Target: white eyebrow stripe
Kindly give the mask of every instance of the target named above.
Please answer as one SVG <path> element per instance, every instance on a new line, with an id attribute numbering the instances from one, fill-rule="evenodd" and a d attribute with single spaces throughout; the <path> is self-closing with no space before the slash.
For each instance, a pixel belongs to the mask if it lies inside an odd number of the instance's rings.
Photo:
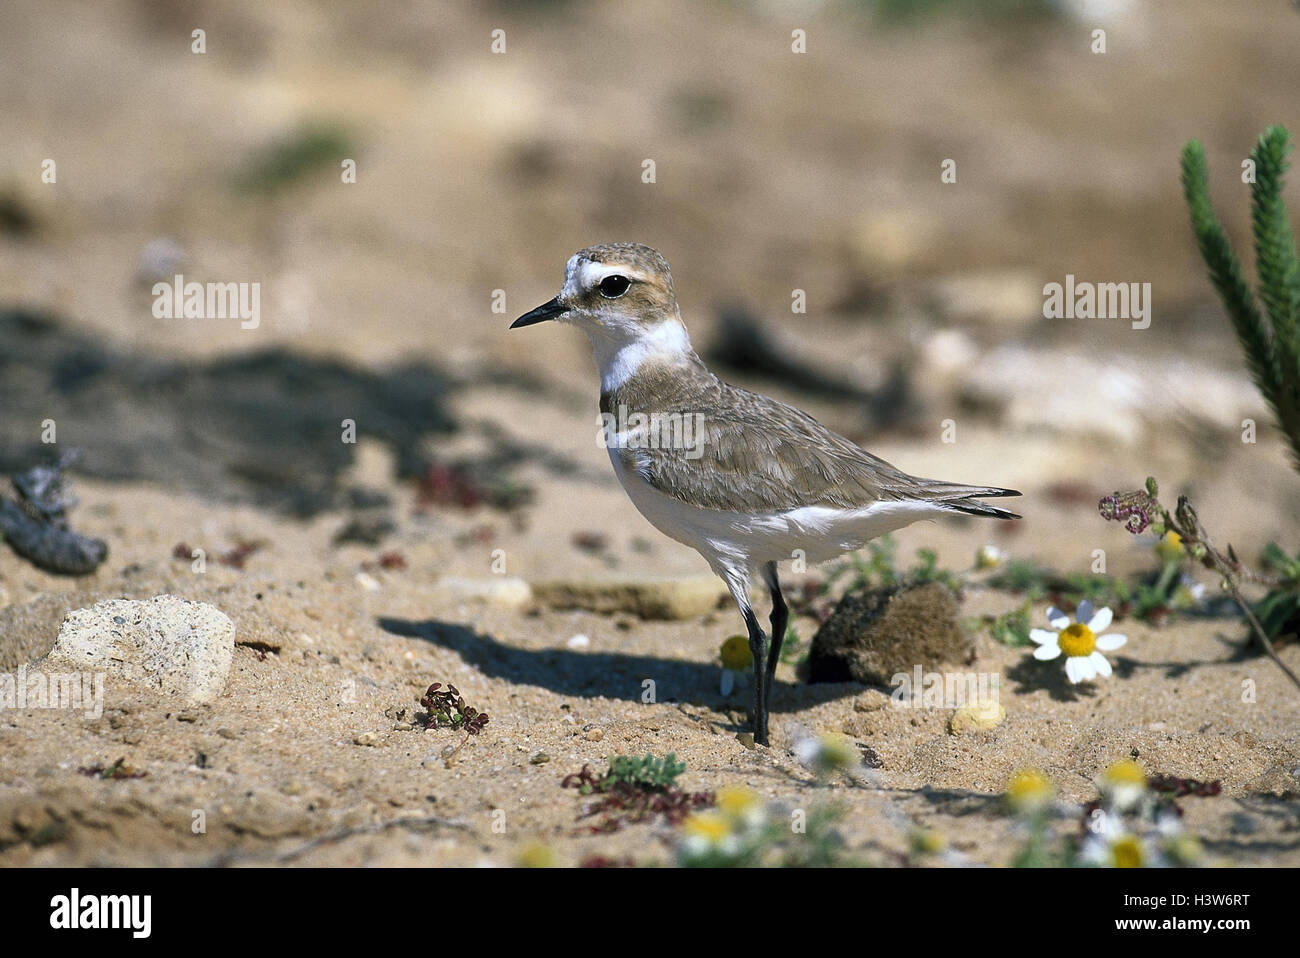
<path id="1" fill-rule="evenodd" d="M 587 261 L 582 264 L 580 271 L 580 282 L 584 288 L 591 288 L 597 285 L 608 276 L 628 273 L 626 267 L 617 265 L 608 265 Z"/>
<path id="2" fill-rule="evenodd" d="M 641 271 L 622 264 L 606 264 L 580 259 L 574 255 L 566 266 L 566 278 L 562 295 L 574 295 L 593 288 L 609 275 L 622 275 L 635 280 L 646 280 L 646 275 Z"/>

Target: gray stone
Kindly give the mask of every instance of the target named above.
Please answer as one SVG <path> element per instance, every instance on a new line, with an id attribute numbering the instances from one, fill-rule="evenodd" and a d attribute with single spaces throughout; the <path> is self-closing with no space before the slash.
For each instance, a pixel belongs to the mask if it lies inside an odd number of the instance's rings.
<path id="1" fill-rule="evenodd" d="M 169 595 L 160 595 L 147 600 L 111 599 L 66 614 L 48 660 L 91 671 L 101 671 L 184 700 L 187 705 L 207 704 L 223 692 L 231 664 L 235 641 L 235 625 L 229 617 L 213 606 Z"/>

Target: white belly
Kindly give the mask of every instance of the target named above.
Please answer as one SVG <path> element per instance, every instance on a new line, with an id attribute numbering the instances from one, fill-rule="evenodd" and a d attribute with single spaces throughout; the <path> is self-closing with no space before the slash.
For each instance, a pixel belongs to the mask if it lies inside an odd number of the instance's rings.
<path id="1" fill-rule="evenodd" d="M 626 469 L 615 450 L 609 450 L 615 473 L 635 506 L 649 522 L 666 535 L 697 550 L 721 576 L 728 571 L 751 575 L 767 561 L 779 562 L 801 557 L 813 564 L 862 548 L 868 541 L 922 519 L 935 518 L 949 512 L 930 503 L 914 501 L 881 502 L 859 509 L 807 506 L 786 510 L 756 513 L 741 513 L 695 507 L 659 492 L 643 480 L 635 471 Z"/>

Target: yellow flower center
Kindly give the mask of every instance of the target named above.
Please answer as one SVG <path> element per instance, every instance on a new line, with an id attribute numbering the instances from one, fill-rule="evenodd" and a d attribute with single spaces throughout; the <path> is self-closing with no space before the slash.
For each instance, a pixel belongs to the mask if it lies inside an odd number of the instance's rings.
<path id="1" fill-rule="evenodd" d="M 730 835 L 731 827 L 727 819 L 717 812 L 701 812 L 689 816 L 683 824 L 683 829 L 687 834 L 701 838 L 711 843 L 716 843 Z"/>
<path id="2" fill-rule="evenodd" d="M 744 671 L 752 668 L 753 662 L 753 656 L 748 644 L 747 636 L 733 635 L 723 642 L 720 650 L 723 667 L 736 671 Z"/>
<path id="3" fill-rule="evenodd" d="M 1139 764 L 1131 760 L 1125 759 L 1111 764 L 1107 769 L 1104 776 L 1104 784 L 1110 787 L 1125 786 L 1145 788 L 1147 779 L 1145 773 Z"/>
<path id="4" fill-rule="evenodd" d="M 947 839 L 943 834 L 934 829 L 923 829 L 914 833 L 912 837 L 913 848 L 919 852 L 929 854 L 939 854 L 947 848 Z"/>
<path id="5" fill-rule="evenodd" d="M 1137 838 L 1132 836 L 1126 836 L 1113 841 L 1111 848 L 1116 868 L 1142 868 L 1143 860 L 1141 844 Z"/>
<path id="6" fill-rule="evenodd" d="M 759 796 L 751 790 L 740 787 L 728 786 L 717 791 L 716 798 L 716 803 L 719 810 L 725 815 L 733 819 L 738 819 L 744 816 L 759 805 Z"/>
<path id="7" fill-rule="evenodd" d="M 533 842 L 526 846 L 519 854 L 518 863 L 520 867 L 529 868 L 554 868 L 558 863 L 555 852 L 547 845 L 537 842 Z"/>
<path id="8" fill-rule="evenodd" d="M 1060 632 L 1058 640 L 1059 647 L 1067 657 L 1088 657 L 1096 648 L 1096 637 L 1092 631 L 1086 624 L 1076 623 L 1070 625 Z"/>
<path id="9" fill-rule="evenodd" d="M 1018 808 L 1029 811 L 1035 810 L 1042 807 L 1051 800 L 1053 789 L 1051 781 L 1041 772 L 1035 769 L 1025 769 L 1020 771 L 1011 779 L 1006 792 L 1009 801 Z"/>
<path id="10" fill-rule="evenodd" d="M 1182 538 L 1177 532 L 1169 531 L 1156 543 L 1154 551 L 1161 560 L 1168 563 L 1182 560 L 1184 553 Z"/>

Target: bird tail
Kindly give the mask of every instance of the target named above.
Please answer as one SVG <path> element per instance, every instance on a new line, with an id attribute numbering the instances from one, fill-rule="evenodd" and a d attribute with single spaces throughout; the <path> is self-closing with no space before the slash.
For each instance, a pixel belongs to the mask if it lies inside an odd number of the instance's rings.
<path id="1" fill-rule="evenodd" d="M 972 498 L 941 502 L 945 507 L 964 514 L 1002 519 L 1020 519 L 1020 515 L 1003 508 L 986 503 Z M 1000 495 L 1018 495 L 1019 493 L 1003 490 Z"/>
<path id="2" fill-rule="evenodd" d="M 983 502 L 978 500 L 985 498 L 996 498 L 1022 495 L 1019 491 L 998 487 L 987 487 L 937 481 L 923 482 L 920 490 L 923 497 L 942 507 L 965 514 L 1003 519 L 1020 519 L 1019 515 L 1006 509 Z"/>

